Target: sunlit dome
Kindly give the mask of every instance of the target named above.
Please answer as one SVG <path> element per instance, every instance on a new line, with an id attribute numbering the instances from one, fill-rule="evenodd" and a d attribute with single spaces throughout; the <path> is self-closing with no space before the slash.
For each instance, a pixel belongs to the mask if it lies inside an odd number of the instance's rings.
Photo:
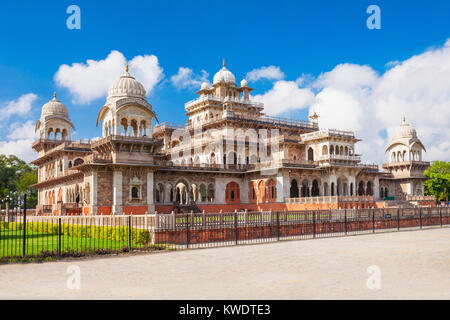
<path id="1" fill-rule="evenodd" d="M 241 82 L 241 87 L 248 87 L 248 83 L 246 79 L 243 79 Z"/>
<path id="2" fill-rule="evenodd" d="M 209 84 L 207 82 L 203 82 L 201 86 L 201 90 L 208 90 L 209 88 Z"/>
<path id="3" fill-rule="evenodd" d="M 413 128 L 413 127 L 406 123 L 406 121 L 405 117 L 403 117 L 401 125 L 398 127 L 394 133 L 393 137 L 393 141 L 406 138 L 406 139 L 410 139 L 417 138 L 417 134 L 416 129 Z"/>
<path id="4" fill-rule="evenodd" d="M 222 69 L 214 75 L 213 82 L 214 84 L 221 83 L 235 84 L 235 77 L 232 72 L 229 71 L 225 66 L 225 61 L 224 61 Z"/>
<path id="5" fill-rule="evenodd" d="M 143 85 L 132 76 L 128 73 L 128 65 L 126 71 L 121 77 L 113 82 L 110 86 L 108 90 L 108 98 L 115 97 L 137 97 L 145 99 L 146 91 Z"/>
<path id="6" fill-rule="evenodd" d="M 61 116 L 65 118 L 68 118 L 68 111 L 67 107 L 56 98 L 56 93 L 54 93 L 54 96 L 52 100 L 43 105 L 42 110 L 41 117 L 43 117 L 57 115 Z"/>

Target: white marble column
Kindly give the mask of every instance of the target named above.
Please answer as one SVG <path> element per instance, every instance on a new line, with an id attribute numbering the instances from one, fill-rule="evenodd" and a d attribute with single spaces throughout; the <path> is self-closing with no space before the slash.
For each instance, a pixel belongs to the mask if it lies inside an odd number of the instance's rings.
<path id="1" fill-rule="evenodd" d="M 154 172 L 152 171 L 147 173 L 147 196 L 148 214 L 153 213 L 155 212 L 154 197 Z"/>
<path id="2" fill-rule="evenodd" d="M 122 172 L 120 171 L 114 171 L 113 176 L 113 204 L 112 211 L 114 215 L 118 215 L 122 214 L 123 196 L 123 179 Z"/>

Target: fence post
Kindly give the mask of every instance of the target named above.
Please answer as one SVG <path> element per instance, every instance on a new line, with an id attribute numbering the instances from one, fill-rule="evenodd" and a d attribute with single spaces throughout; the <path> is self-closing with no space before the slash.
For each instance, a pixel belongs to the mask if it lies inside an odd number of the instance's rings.
<path id="1" fill-rule="evenodd" d="M 375 233 L 375 208 L 372 208 L 372 232 Z"/>
<path id="2" fill-rule="evenodd" d="M 128 237 L 129 247 L 129 251 L 131 251 L 132 246 L 131 239 L 132 241 L 131 226 L 131 215 L 129 215 L 128 220 Z"/>
<path id="3" fill-rule="evenodd" d="M 186 248 L 189 248 L 190 237 L 189 230 L 190 222 L 189 215 L 186 214 L 185 216 L 186 226 Z"/>
<path id="4" fill-rule="evenodd" d="M 238 223 L 237 218 L 238 220 L 238 215 L 237 210 L 235 210 L 234 215 L 235 232 L 235 244 L 238 245 Z"/>
<path id="5" fill-rule="evenodd" d="M 61 246 L 61 226 L 62 228 L 61 221 L 61 217 L 59 217 L 58 230 L 59 230 L 58 233 L 58 255 L 61 256 L 62 249 Z"/>
<path id="6" fill-rule="evenodd" d="M 280 239 L 280 226 L 279 217 L 279 213 L 277 210 L 276 214 L 276 218 L 277 232 L 277 241 L 281 240 Z"/>
<path id="7" fill-rule="evenodd" d="M 440 223 L 441 228 L 443 223 L 442 222 L 442 207 L 439 207 L 440 222 Z"/>
<path id="8" fill-rule="evenodd" d="M 316 236 L 316 214 L 314 210 L 313 212 L 313 238 L 317 237 Z"/>
<path id="9" fill-rule="evenodd" d="M 23 256 L 27 255 L 26 254 L 26 236 L 27 238 L 26 230 L 27 232 L 26 223 L 26 207 L 27 195 L 26 192 L 24 196 L 23 219 Z"/>
<path id="10" fill-rule="evenodd" d="M 397 229 L 399 232 L 400 228 L 400 208 L 397 208 Z"/>
<path id="11" fill-rule="evenodd" d="M 344 225 L 345 235 L 347 235 L 347 211 L 348 210 L 344 209 Z"/>

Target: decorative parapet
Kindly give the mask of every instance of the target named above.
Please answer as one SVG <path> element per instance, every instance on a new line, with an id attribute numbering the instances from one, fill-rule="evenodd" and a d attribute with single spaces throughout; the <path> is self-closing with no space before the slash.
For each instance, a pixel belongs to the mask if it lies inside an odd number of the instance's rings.
<path id="1" fill-rule="evenodd" d="M 315 140 L 316 139 L 331 137 L 337 137 L 349 139 L 355 139 L 355 135 L 353 131 L 348 131 L 333 129 L 322 129 L 320 130 L 308 133 L 302 134 L 301 137 L 303 141 Z"/>
<path id="2" fill-rule="evenodd" d="M 317 197 L 311 197 L 289 198 L 285 198 L 285 202 L 290 204 L 297 203 L 307 204 L 310 203 L 327 203 L 350 202 L 373 202 L 374 200 L 374 196 L 321 196 Z"/>

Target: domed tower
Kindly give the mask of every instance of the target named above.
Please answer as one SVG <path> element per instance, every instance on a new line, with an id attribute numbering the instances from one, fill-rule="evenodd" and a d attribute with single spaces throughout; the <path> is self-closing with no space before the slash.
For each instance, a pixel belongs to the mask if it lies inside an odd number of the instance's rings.
<path id="1" fill-rule="evenodd" d="M 96 172 L 93 176 L 102 177 L 113 189 L 112 195 L 105 196 L 100 189 L 96 188 L 97 201 L 110 203 L 113 214 L 122 214 L 125 207 L 135 213 L 154 212 L 153 189 L 153 174 L 158 166 L 155 158 L 159 158 L 158 151 L 162 145 L 162 140 L 152 138 L 152 120 L 157 118 L 146 98 L 146 91 L 143 85 L 129 74 L 127 66 L 124 74 L 110 85 L 106 102 L 100 111 L 97 120 L 97 126 L 102 122 L 102 138 L 92 143 L 93 161 L 102 164 L 107 164 L 113 170 L 112 175 L 103 176 L 103 172 Z"/>
<path id="2" fill-rule="evenodd" d="M 388 163 L 383 164 L 383 168 L 389 173 L 394 184 L 391 189 L 394 189 L 389 193 L 394 195 L 396 199 L 404 199 L 410 196 L 423 196 L 424 189 L 423 184 L 424 180 L 423 173 L 429 166 L 429 162 L 422 161 L 422 151 L 427 151 L 418 137 L 416 129 L 406 122 L 405 116 L 403 117 L 402 122 L 398 128 L 394 132 L 392 139 L 384 152 L 389 154 L 389 158 Z"/>
<path id="3" fill-rule="evenodd" d="M 97 120 L 97 127 L 102 121 L 102 136 L 105 137 L 113 135 L 118 136 L 147 137 L 151 136 L 152 120 L 154 118 L 158 121 L 156 116 L 146 98 L 146 91 L 143 85 L 128 73 L 128 66 L 127 64 L 125 73 L 111 84 L 108 90 L 108 95 L 105 106 L 100 111 Z"/>
<path id="4" fill-rule="evenodd" d="M 69 117 L 67 107 L 59 101 L 56 97 L 56 93 L 54 93 L 53 99 L 43 105 L 40 119 L 37 121 L 35 129 L 36 133 L 39 129 L 39 135 L 40 139 L 45 140 L 56 140 L 71 141 L 71 128 L 75 129 Z"/>

